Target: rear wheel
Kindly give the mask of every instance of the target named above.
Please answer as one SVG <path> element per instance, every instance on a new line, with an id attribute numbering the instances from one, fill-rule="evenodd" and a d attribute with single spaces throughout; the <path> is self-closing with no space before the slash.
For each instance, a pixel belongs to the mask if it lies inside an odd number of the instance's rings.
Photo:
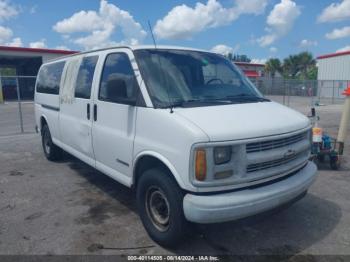
<path id="1" fill-rule="evenodd" d="M 45 156 L 48 160 L 53 161 L 57 161 L 62 159 L 62 155 L 63 155 L 62 149 L 55 145 L 52 141 L 52 139 L 50 131 L 48 126 L 46 125 L 44 125 L 42 129 L 42 145 Z"/>
<path id="2" fill-rule="evenodd" d="M 174 246 L 185 236 L 188 231 L 188 226 L 189 222 L 185 219 L 183 212 L 183 200 L 184 194 L 168 171 L 160 168 L 156 168 L 145 171 L 142 175 L 137 186 L 137 202 L 139 214 L 146 230 L 152 239 L 159 244 L 163 246 Z"/>

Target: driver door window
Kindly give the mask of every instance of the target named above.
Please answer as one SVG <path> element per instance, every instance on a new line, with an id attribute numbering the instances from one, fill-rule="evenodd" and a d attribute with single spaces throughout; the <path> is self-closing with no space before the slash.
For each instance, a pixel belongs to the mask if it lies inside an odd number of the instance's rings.
<path id="1" fill-rule="evenodd" d="M 101 80 L 99 94 L 98 98 L 102 101 L 124 104 L 126 100 L 136 99 L 138 87 L 132 66 L 128 57 L 125 53 L 114 53 L 107 56 L 104 67 Z"/>

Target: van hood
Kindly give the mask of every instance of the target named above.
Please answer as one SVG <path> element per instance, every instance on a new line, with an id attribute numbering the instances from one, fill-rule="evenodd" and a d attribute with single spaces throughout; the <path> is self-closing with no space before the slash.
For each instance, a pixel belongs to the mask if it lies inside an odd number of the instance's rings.
<path id="1" fill-rule="evenodd" d="M 194 124 L 208 135 L 210 141 L 223 141 L 245 139 L 261 137 L 287 133 L 303 129 L 309 126 L 310 122 L 307 117 L 294 110 L 274 102 L 260 102 L 256 103 L 234 104 L 216 106 L 189 108 L 175 108 L 174 113 L 186 119 Z"/>

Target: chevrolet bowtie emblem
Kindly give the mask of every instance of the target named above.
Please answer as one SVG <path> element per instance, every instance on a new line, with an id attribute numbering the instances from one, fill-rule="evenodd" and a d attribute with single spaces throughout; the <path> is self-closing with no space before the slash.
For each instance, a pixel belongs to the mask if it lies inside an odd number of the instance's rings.
<path id="1" fill-rule="evenodd" d="M 284 158 L 288 158 L 292 157 L 296 155 L 296 151 L 291 149 L 289 150 L 284 154 Z"/>

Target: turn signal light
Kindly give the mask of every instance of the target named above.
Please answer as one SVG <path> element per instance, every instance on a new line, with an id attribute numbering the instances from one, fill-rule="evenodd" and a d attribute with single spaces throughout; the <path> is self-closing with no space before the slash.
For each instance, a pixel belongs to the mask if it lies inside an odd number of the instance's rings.
<path id="1" fill-rule="evenodd" d="M 203 149 L 197 149 L 195 157 L 195 176 L 198 181 L 204 181 L 206 178 L 207 168 L 206 155 L 206 151 Z"/>

